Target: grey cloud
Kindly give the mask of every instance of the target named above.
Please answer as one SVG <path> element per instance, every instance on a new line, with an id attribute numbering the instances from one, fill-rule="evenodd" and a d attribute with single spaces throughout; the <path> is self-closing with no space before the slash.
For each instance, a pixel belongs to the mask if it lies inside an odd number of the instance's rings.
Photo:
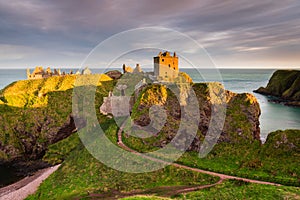
<path id="1" fill-rule="evenodd" d="M 251 1 L 237 0 L 204 0 L 200 1 L 194 0 L 184 1 L 164 0 L 166 1 L 156 0 L 147 1 L 133 0 L 123 1 L 103 0 L 99 1 L 81 0 L 52 1 L 48 0 L 42 1 L 33 0 L 12 2 L 0 0 L 0 44 L 7 45 L 18 45 L 31 47 L 57 57 L 65 55 L 74 55 L 87 53 L 96 45 L 113 34 L 132 28 L 147 26 L 165 26 L 188 34 L 206 46 L 213 55 L 221 55 L 228 56 L 239 53 L 244 54 L 247 49 L 252 51 L 257 50 L 271 53 L 284 55 L 289 46 L 299 45 L 300 35 L 300 1 L 296 0 L 269 0 L 263 1 L 255 0 Z"/>

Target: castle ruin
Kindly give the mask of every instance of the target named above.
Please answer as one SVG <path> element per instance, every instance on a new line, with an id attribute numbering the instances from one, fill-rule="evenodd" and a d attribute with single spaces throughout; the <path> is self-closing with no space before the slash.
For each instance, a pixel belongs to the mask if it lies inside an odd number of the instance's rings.
<path id="1" fill-rule="evenodd" d="M 33 71 L 31 74 L 30 69 L 27 69 L 27 78 L 28 80 L 35 79 L 39 79 L 46 78 L 54 76 L 60 76 L 69 75 L 73 75 L 73 71 L 71 69 L 69 73 L 63 72 L 60 71 L 60 69 L 56 70 L 55 68 L 53 71 L 53 73 L 49 66 L 45 71 L 43 67 L 39 66 L 37 66 Z M 74 74 L 77 75 L 87 75 L 92 74 L 89 68 L 87 67 L 84 69 L 83 69 L 81 73 L 78 71 Z"/>
<path id="2" fill-rule="evenodd" d="M 178 66 L 178 58 L 175 52 L 174 52 L 173 56 L 169 54 L 171 53 L 167 51 L 163 53 L 160 52 L 158 56 L 154 57 L 154 75 L 158 81 L 163 81 L 172 82 L 176 77 L 177 79 L 179 71 Z"/>

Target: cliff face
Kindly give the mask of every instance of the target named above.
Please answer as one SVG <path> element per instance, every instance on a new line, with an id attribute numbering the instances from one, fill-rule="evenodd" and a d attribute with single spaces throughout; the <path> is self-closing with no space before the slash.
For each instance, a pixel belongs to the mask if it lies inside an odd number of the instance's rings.
<path id="1" fill-rule="evenodd" d="M 265 143 L 263 146 L 262 151 L 262 155 L 275 157 L 294 157 L 295 159 L 299 159 L 300 145 L 300 130 L 294 130 L 290 129 L 288 130 L 283 130 L 285 131 L 280 130 L 273 132 L 269 134 Z"/>
<path id="2" fill-rule="evenodd" d="M 274 72 L 267 85 L 267 87 L 261 87 L 258 89 L 254 91 L 261 94 L 274 96 L 279 98 L 278 100 L 279 102 L 284 101 L 282 102 L 286 101 L 286 104 L 291 105 L 296 105 L 300 106 L 300 71 L 298 70 L 278 70 Z"/>
<path id="3" fill-rule="evenodd" d="M 72 76 L 56 77 L 52 77 L 44 79 L 20 81 L 11 84 L 5 88 L 0 93 L 2 104 L 0 101 L 0 163 L 15 161 L 40 159 L 44 154 L 47 149 L 48 145 L 55 143 L 71 135 L 76 129 L 72 114 L 72 98 L 73 86 L 76 76 Z M 107 76 L 104 76 L 99 81 L 113 80 Z M 103 95 L 107 95 L 107 91 L 103 91 Z M 101 82 L 104 86 L 107 83 Z M 105 86 L 108 88 L 111 86 Z"/>
<path id="4" fill-rule="evenodd" d="M 142 142 L 150 146 L 152 145 L 157 147 L 161 147 L 170 142 L 176 134 L 181 120 L 181 109 L 177 98 L 165 86 L 159 85 L 152 85 L 143 90 L 133 108 L 132 113 L 132 117 L 137 125 L 144 126 L 150 126 L 154 124 L 149 116 L 149 110 L 153 105 L 157 105 L 163 107 L 166 113 L 167 119 L 160 131 L 156 134 L 154 138 L 145 138 Z M 260 136 L 259 120 L 260 112 L 260 108 L 256 99 L 253 95 L 244 93 L 245 94 L 237 94 L 229 91 L 225 91 L 227 106 L 225 122 L 221 135 L 218 142 L 225 142 L 232 143 L 247 142 L 251 143 L 255 140 L 259 140 Z M 200 146 L 201 142 L 208 131 L 210 124 L 212 109 L 212 105 L 219 103 L 209 96 L 209 87 L 213 84 L 219 84 L 217 83 L 198 83 L 192 85 L 194 91 L 195 91 L 199 104 L 200 122 L 198 126 L 198 131 L 197 136 L 194 140 L 189 150 L 198 150 Z M 159 115 L 159 112 L 154 114 Z"/>

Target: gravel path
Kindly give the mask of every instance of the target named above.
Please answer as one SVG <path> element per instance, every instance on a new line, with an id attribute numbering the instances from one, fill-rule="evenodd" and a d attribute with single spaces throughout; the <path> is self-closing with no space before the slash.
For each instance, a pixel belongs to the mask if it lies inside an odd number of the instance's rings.
<path id="1" fill-rule="evenodd" d="M 13 184 L 0 189 L 0 200 L 21 200 L 25 199 L 28 195 L 35 193 L 40 184 L 49 176 L 58 169 L 60 165 L 56 165 L 56 166 L 51 167 L 38 171 L 35 175 L 28 177 L 25 178 Z"/>

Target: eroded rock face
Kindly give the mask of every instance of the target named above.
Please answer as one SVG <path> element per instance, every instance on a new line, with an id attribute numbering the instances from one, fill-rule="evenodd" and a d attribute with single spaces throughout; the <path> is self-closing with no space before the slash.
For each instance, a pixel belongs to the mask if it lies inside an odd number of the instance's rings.
<path id="1" fill-rule="evenodd" d="M 266 156 L 267 157 L 271 156 L 275 158 L 280 159 L 282 156 L 283 159 L 287 157 L 291 158 L 295 158 L 295 160 L 299 160 L 300 142 L 300 130 L 294 130 L 290 129 L 288 130 L 281 130 L 275 131 L 269 134 L 266 141 L 263 146 L 262 151 L 262 155 Z"/>
<path id="2" fill-rule="evenodd" d="M 7 158 L 0 161 L 3 162 L 10 162 L 16 159 L 19 160 L 34 160 L 42 158 L 48 145 L 55 143 L 71 135 L 76 129 L 73 117 L 69 116 L 68 120 L 63 126 L 59 127 L 51 127 L 52 119 L 48 118 L 42 123 L 37 123 L 31 128 L 31 132 L 26 131 L 26 123 L 19 123 L 15 125 L 14 129 L 16 140 L 18 141 L 18 145 L 5 145 L 0 140 L 0 151 L 5 154 L 6 154 Z M 46 131 L 46 135 L 42 134 Z"/>
<path id="3" fill-rule="evenodd" d="M 226 113 L 225 122 L 217 143 L 224 142 L 232 143 L 247 142 L 251 143 L 255 140 L 260 140 L 260 132 L 259 123 L 260 109 L 259 104 L 256 99 L 252 94 L 242 93 L 244 94 L 238 94 L 228 91 L 226 91 L 222 94 L 225 95 Z M 133 108 L 132 117 L 137 125 L 142 126 L 147 126 L 152 123 L 148 113 L 152 105 L 158 105 L 164 108 L 167 116 L 167 120 L 160 132 L 156 134 L 158 139 L 153 143 L 154 146 L 163 147 L 171 141 L 177 133 L 181 118 L 181 108 L 177 98 L 164 86 L 157 85 L 153 85 L 147 87 L 140 95 Z M 211 109 L 218 109 L 218 106 L 211 106 L 220 103 L 218 99 L 211 97 L 209 91 L 210 84 L 202 83 L 192 84 L 194 92 L 195 91 L 199 104 L 200 122 L 198 126 L 198 135 L 194 140 L 189 150 L 199 150 L 201 142 L 206 135 L 211 124 L 211 113 L 218 113 Z M 212 120 L 218 120 L 217 116 Z M 218 91 L 214 92 L 218 95 Z"/>
<path id="4" fill-rule="evenodd" d="M 274 100 L 274 102 L 278 102 L 279 103 L 283 102 L 287 105 L 300 106 L 300 71 L 298 70 L 276 70 L 278 71 L 274 72 L 267 85 L 267 87 L 261 87 L 258 89 L 253 92 L 255 92 L 266 95 L 270 95 L 279 98 Z"/>
<path id="5" fill-rule="evenodd" d="M 123 71 L 124 75 L 126 73 L 133 73 L 133 69 L 129 66 L 126 66 L 124 63 L 123 67 Z"/>
<path id="6" fill-rule="evenodd" d="M 110 78 L 115 79 L 113 80 L 120 79 L 122 75 L 122 73 L 121 72 L 117 70 L 113 70 L 113 71 L 106 72 L 105 74 L 109 76 Z"/>

